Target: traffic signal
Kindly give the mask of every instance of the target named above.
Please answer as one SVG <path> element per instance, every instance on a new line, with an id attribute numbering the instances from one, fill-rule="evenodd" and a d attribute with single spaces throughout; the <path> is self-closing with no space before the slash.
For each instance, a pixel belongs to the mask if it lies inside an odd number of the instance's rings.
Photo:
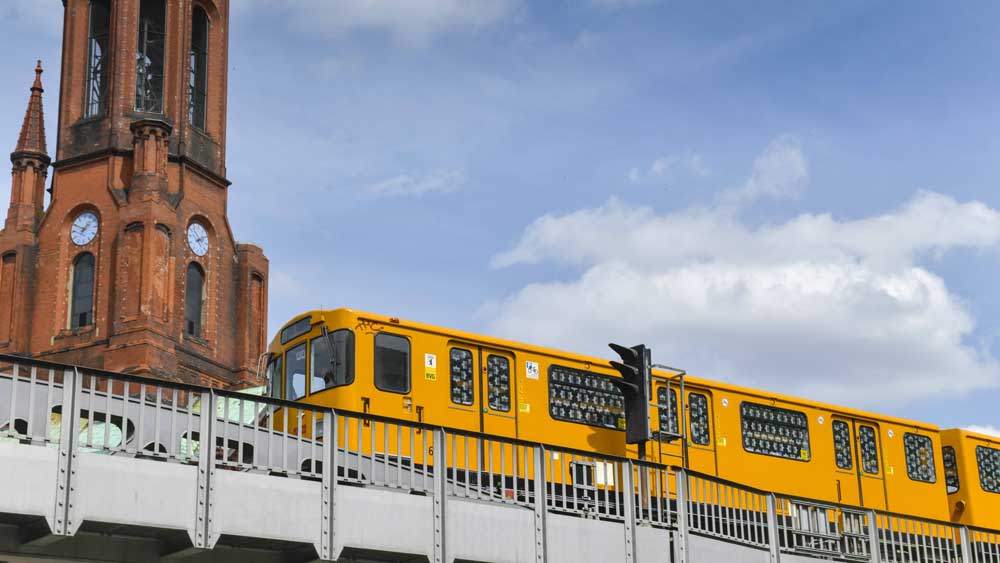
<path id="1" fill-rule="evenodd" d="M 630 444 L 643 443 L 651 438 L 649 415 L 649 405 L 651 394 L 651 351 L 644 345 L 638 345 L 630 348 L 613 343 L 608 345 L 622 358 L 622 362 L 613 361 L 609 363 L 622 374 L 622 380 L 612 380 L 622 391 L 624 396 L 626 443 Z"/>

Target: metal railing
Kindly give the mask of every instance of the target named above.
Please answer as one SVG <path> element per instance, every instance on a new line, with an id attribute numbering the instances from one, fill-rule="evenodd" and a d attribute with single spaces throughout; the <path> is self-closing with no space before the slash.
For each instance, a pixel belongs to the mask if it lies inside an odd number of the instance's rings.
<path id="1" fill-rule="evenodd" d="M 335 482 L 435 496 L 435 515 L 441 515 L 446 498 L 496 503 L 535 511 L 537 539 L 544 544 L 544 520 L 549 512 L 622 523 L 634 541 L 636 525 L 675 530 L 678 562 L 693 560 L 686 548 L 691 534 L 769 551 L 776 562 L 782 553 L 851 562 L 896 563 L 923 562 L 1000 563 L 1000 532 L 781 495 L 672 466 L 586 452 L 419 423 L 115 373 L 0 355 L 0 441 L 60 448 L 69 460 L 80 451 L 198 465 L 205 480 L 216 470 L 253 472 L 280 477 L 322 481 L 327 492 Z M 66 520 L 55 519 L 69 530 L 71 501 L 56 504 Z M 207 516 L 203 537 L 210 533 Z"/>

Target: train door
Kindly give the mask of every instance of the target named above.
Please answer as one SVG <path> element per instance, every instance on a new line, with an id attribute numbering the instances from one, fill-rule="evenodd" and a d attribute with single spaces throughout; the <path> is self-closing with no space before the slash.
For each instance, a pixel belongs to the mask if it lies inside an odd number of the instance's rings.
<path id="1" fill-rule="evenodd" d="M 680 431 L 681 426 L 678 405 L 679 386 L 676 381 L 661 380 L 657 378 L 654 382 L 652 401 L 656 407 L 651 414 L 651 427 L 655 438 L 654 445 L 661 464 L 675 466 L 682 466 L 683 452 Z"/>
<path id="2" fill-rule="evenodd" d="M 448 397 L 447 408 L 438 413 L 433 413 L 433 423 L 458 429 L 476 432 L 481 431 L 481 415 L 479 407 L 478 379 L 478 347 L 472 344 L 454 341 L 449 343 L 447 361 L 447 365 L 438 367 L 438 371 L 449 375 L 446 382 Z M 430 364 L 437 358 L 425 361 Z"/>
<path id="3" fill-rule="evenodd" d="M 840 417 L 832 417 L 831 424 L 834 456 L 835 492 L 837 502 L 857 506 L 861 506 L 861 473 L 860 464 L 857 454 L 858 442 L 855 438 L 856 434 L 853 421 Z"/>
<path id="4" fill-rule="evenodd" d="M 837 497 L 843 503 L 881 510 L 886 510 L 886 495 L 878 424 L 842 417 L 832 417 L 832 428 L 836 470 L 838 475 L 837 484 Z"/>
<path id="5" fill-rule="evenodd" d="M 481 432 L 500 437 L 513 438 L 517 437 L 516 416 L 513 406 L 516 389 L 515 361 L 512 353 L 486 347 L 479 347 L 480 378 L 479 385 L 479 400 L 481 415 Z"/>
<path id="6" fill-rule="evenodd" d="M 696 390 L 687 392 L 687 408 L 686 412 L 688 451 L 688 467 L 693 470 L 718 476 L 715 445 L 713 435 L 715 430 L 712 423 L 714 414 L 711 393 L 707 391 Z"/>
<path id="7" fill-rule="evenodd" d="M 854 420 L 853 426 L 855 431 L 857 447 L 856 459 L 860 478 L 860 493 L 862 506 L 879 510 L 887 510 L 884 468 L 879 426 L 875 423 Z"/>

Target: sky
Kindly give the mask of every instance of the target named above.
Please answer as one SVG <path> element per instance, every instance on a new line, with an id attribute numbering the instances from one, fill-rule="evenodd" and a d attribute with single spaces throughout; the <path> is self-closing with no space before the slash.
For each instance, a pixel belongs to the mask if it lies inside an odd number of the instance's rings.
<path id="1" fill-rule="evenodd" d="M 228 159 L 230 221 L 238 239 L 261 244 L 270 260 L 270 333 L 305 309 L 349 307 L 610 358 L 607 342 L 651 345 L 654 361 L 681 367 L 695 375 L 928 421 L 945 427 L 974 426 L 996 433 L 1000 423 L 1000 242 L 1000 4 L 993 2 L 720 2 L 642 0 L 234 0 L 230 40 Z M 13 149 L 37 58 L 45 63 L 46 107 L 55 116 L 62 7 L 58 0 L 1 0 L 1 131 Z"/>

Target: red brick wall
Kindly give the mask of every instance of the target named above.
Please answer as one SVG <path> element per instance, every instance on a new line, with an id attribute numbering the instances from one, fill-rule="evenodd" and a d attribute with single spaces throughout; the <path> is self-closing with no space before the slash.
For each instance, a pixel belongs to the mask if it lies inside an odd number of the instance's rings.
<path id="1" fill-rule="evenodd" d="M 109 96 L 104 115 L 83 120 L 87 53 L 87 0 L 67 0 L 56 161 L 54 165 L 51 201 L 36 231 L 25 242 L 35 258 L 29 263 L 29 276 L 17 276 L 17 266 L 4 260 L 0 272 L 0 342 L 20 337 L 28 353 L 110 369 L 134 371 L 173 379 L 236 386 L 250 380 L 266 341 L 268 261 L 259 247 L 237 243 L 226 216 L 228 187 L 224 174 L 229 0 L 168 0 L 164 115 L 158 116 L 134 113 L 135 50 L 139 0 L 113 0 Z M 190 16 L 194 4 L 203 6 L 210 17 L 208 106 L 205 131 L 187 124 L 188 50 Z M 74 330 L 68 329 L 72 262 L 80 252 L 91 252 L 96 258 L 94 325 Z M 202 335 L 194 338 L 185 332 L 184 303 L 187 266 L 195 260 L 205 272 Z M 82 248 L 70 240 L 71 223 L 83 210 L 94 212 L 100 219 L 98 236 Z M 194 220 L 205 226 L 209 236 L 209 252 L 198 258 L 187 244 L 187 229 Z M 0 231 L 0 255 L 15 247 L 11 235 Z M 20 304 L 28 321 L 20 329 L 11 320 Z M 27 297 L 19 300 L 19 287 Z"/>

